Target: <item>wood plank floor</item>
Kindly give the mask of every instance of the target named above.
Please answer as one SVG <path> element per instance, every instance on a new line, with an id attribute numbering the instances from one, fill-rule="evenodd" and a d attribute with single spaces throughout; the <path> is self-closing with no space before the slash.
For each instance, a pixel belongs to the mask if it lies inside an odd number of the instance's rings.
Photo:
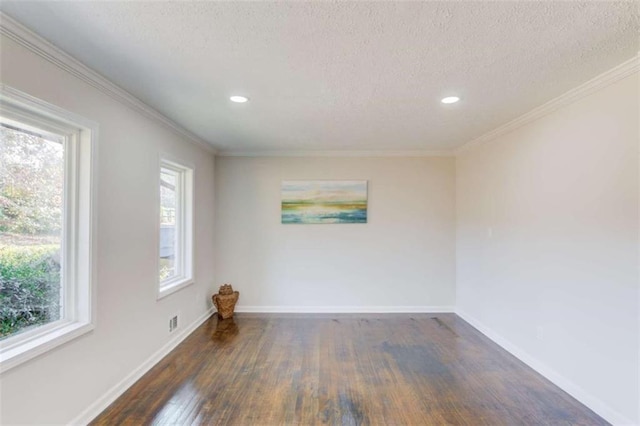
<path id="1" fill-rule="evenodd" d="M 214 317 L 201 326 L 172 352 L 93 421 L 94 425 L 140 425 L 144 424 L 297 425 L 329 424 L 334 425 L 601 425 L 608 423 L 496 345 L 454 314 L 328 315 L 298 315 L 236 314 L 235 319 L 219 321 Z"/>

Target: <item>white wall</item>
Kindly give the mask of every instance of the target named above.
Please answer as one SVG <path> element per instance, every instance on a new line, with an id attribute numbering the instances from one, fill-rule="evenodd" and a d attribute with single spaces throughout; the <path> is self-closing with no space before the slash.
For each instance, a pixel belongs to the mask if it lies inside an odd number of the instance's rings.
<path id="1" fill-rule="evenodd" d="M 216 281 L 230 283 L 241 292 L 239 309 L 316 310 L 340 311 L 377 310 L 413 310 L 417 307 L 451 308 L 455 301 L 455 229 L 454 158 L 259 158 L 217 157 L 216 162 Z M 297 179 L 364 179 L 369 181 L 368 224 L 307 225 L 281 225 L 280 220 L 280 181 Z"/>
<path id="2" fill-rule="evenodd" d="M 635 74 L 500 138 L 457 157 L 457 307 L 461 314 L 530 361 L 608 419 L 620 422 L 638 422 L 638 338 L 638 210 L 639 196 L 638 149 L 639 137 L 638 78 Z"/>
<path id="3" fill-rule="evenodd" d="M 72 420 L 138 367 L 171 339 L 168 333 L 168 317 L 180 310 L 183 327 L 193 322 L 207 312 L 210 303 L 208 299 L 213 289 L 213 196 L 214 162 L 213 155 L 95 89 L 4 36 L 1 40 L 1 82 L 99 123 L 98 205 L 97 308 L 97 326 L 94 331 L 0 375 L 2 393 L 0 424 L 63 424 Z M 195 243 L 196 247 L 195 270 L 196 283 L 160 301 L 156 300 L 157 291 L 156 246 L 158 237 L 156 200 L 158 189 L 157 171 L 160 151 L 195 164 Z"/>

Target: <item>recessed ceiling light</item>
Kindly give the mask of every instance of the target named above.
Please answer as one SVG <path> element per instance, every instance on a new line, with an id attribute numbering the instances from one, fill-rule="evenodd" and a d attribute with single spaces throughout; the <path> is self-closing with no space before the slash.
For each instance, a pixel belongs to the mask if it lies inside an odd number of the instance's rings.
<path id="1" fill-rule="evenodd" d="M 235 95 L 228 98 L 233 102 L 240 103 L 244 103 L 248 101 L 250 99 L 244 96 Z"/>
<path id="2" fill-rule="evenodd" d="M 442 103 L 446 104 L 450 104 L 458 102 L 460 99 L 459 97 L 455 96 L 449 96 L 451 97 L 446 97 L 441 100 Z"/>

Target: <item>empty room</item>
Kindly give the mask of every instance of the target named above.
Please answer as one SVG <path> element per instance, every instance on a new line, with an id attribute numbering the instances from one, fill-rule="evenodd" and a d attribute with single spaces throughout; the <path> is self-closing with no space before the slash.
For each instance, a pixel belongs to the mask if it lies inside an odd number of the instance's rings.
<path id="1" fill-rule="evenodd" d="M 41 425 L 640 425 L 640 3 L 636 1 L 57 1 L 3 0 L 0 4 L 0 425 Z"/>

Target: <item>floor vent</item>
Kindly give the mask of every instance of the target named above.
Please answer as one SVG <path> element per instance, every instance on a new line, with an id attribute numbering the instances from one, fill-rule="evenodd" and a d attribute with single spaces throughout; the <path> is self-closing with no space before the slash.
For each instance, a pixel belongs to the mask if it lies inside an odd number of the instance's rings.
<path id="1" fill-rule="evenodd" d="M 169 320 L 169 331 L 170 333 L 174 331 L 178 326 L 178 315 L 174 316 Z"/>

